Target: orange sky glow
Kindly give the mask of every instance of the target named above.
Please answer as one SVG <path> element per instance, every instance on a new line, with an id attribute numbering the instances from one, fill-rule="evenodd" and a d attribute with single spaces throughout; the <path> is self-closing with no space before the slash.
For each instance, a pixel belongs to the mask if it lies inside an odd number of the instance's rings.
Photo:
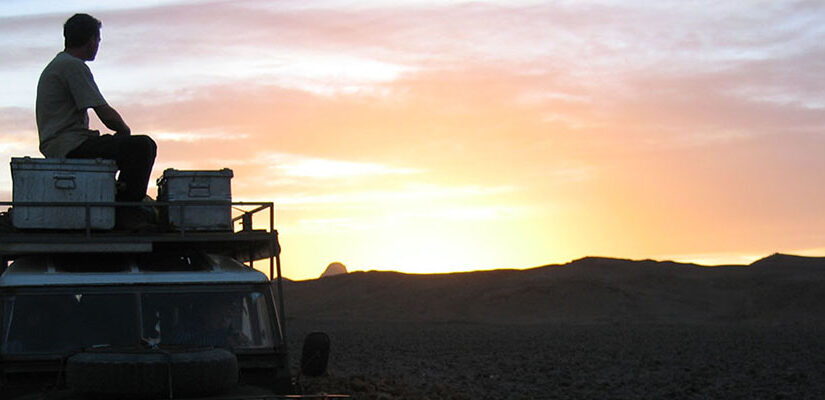
<path id="1" fill-rule="evenodd" d="M 825 255 L 825 43 L 825 3 L 806 1 L 755 2 L 511 1 L 190 1 L 116 2 L 68 1 L 56 7 L 49 1 L 9 1 L 0 7 L 0 81 L 5 82 L 0 101 L 0 159 L 38 154 L 33 107 L 37 77 L 44 66 L 62 47 L 62 24 L 73 12 L 88 12 L 104 22 L 98 60 L 88 63 L 105 97 L 124 117 L 134 132 L 152 135 L 160 146 L 152 181 L 166 169 L 234 169 L 233 192 L 235 200 L 276 202 L 285 276 L 296 279 L 316 278 L 330 262 L 341 261 L 351 270 L 385 269 L 419 273 L 530 267 L 593 255 L 719 263 L 746 263 L 773 252 Z M 0 173 L 0 199 L 10 199 L 10 172 Z"/>

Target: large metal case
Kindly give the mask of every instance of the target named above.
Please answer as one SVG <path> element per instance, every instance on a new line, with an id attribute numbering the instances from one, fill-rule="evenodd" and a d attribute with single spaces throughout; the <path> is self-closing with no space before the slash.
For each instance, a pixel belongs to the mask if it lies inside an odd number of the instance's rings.
<path id="1" fill-rule="evenodd" d="M 94 159 L 37 159 L 29 157 L 11 159 L 11 170 L 13 185 L 13 202 L 75 202 L 79 203 L 98 202 L 114 202 L 116 189 L 115 182 L 116 165 L 114 160 Z M 86 207 L 60 206 L 15 206 L 12 211 L 12 222 L 15 227 L 23 229 L 86 229 Z M 115 222 L 115 208 L 111 206 L 90 207 L 89 221 L 91 229 L 113 229 Z"/>
<path id="2" fill-rule="evenodd" d="M 186 230 L 207 231 L 229 231 L 233 230 L 231 214 L 231 179 L 234 173 L 229 169 L 224 169 L 217 171 L 188 171 L 173 169 L 166 169 L 158 180 L 158 201 L 170 203 L 169 207 L 161 207 L 161 218 L 177 228 Z M 197 205 L 196 201 L 225 201 L 226 204 Z M 179 202 L 187 202 L 191 204 L 174 205 Z"/>

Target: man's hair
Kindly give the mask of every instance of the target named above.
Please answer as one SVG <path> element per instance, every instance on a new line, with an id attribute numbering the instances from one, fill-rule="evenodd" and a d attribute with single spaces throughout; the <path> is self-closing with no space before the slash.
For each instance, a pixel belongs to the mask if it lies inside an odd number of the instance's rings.
<path id="1" fill-rule="evenodd" d="M 75 14 L 66 21 L 64 25 L 64 35 L 66 48 L 72 48 L 81 46 L 85 44 L 92 38 L 99 36 L 102 23 L 95 18 L 87 14 Z"/>

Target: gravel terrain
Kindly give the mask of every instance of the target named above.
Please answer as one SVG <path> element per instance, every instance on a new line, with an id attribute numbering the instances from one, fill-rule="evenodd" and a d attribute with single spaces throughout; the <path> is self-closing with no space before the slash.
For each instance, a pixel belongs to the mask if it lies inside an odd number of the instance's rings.
<path id="1" fill-rule="evenodd" d="M 330 334 L 332 345 L 328 378 L 302 378 L 306 393 L 347 393 L 358 399 L 625 399 L 648 398 L 703 399 L 825 399 L 825 328 L 815 325 L 677 324 L 673 325 L 617 324 L 496 325 L 487 324 L 407 322 L 312 321 L 292 319 L 289 326 L 292 355 L 299 357 L 302 337 L 308 332 L 320 330 Z"/>
<path id="2" fill-rule="evenodd" d="M 589 257 L 568 263 L 523 270 L 504 270 L 449 274 L 415 275 L 376 271 L 358 272 L 284 284 L 292 354 L 299 355 L 302 335 L 315 330 L 328 332 L 333 343 L 328 377 L 303 380 L 307 392 L 347 393 L 361 399 L 825 399 L 825 259 L 775 254 L 750 264 L 713 267 L 647 260 L 639 261 Z"/>

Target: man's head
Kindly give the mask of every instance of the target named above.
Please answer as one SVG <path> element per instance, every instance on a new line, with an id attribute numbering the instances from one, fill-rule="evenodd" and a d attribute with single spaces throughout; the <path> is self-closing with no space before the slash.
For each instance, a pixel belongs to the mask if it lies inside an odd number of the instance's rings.
<path id="1" fill-rule="evenodd" d="M 90 61 L 95 59 L 100 41 L 100 29 L 102 25 L 100 21 L 93 17 L 87 14 L 75 14 L 66 21 L 64 28 L 65 48 L 73 54 L 84 60 Z"/>

